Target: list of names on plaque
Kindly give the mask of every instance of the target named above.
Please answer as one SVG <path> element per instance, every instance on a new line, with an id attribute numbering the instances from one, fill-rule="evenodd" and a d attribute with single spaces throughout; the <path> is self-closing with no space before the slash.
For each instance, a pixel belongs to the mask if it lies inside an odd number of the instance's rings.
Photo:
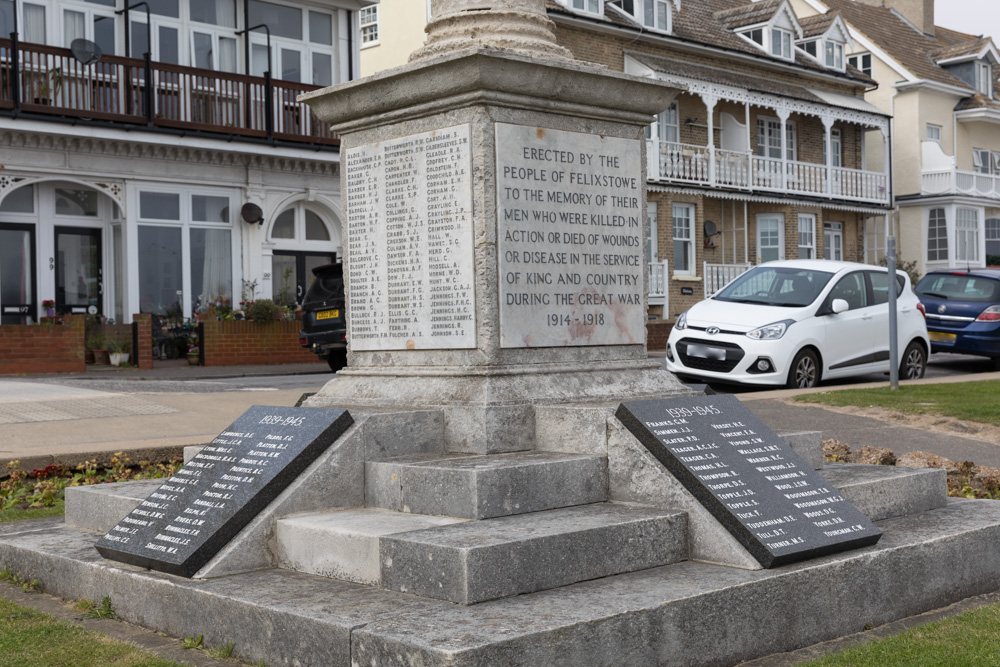
<path id="1" fill-rule="evenodd" d="M 497 209 L 501 342 L 502 348 L 636 344 L 644 343 L 645 321 L 642 217 L 644 200 L 640 141 L 518 125 L 497 124 Z"/>
<path id="2" fill-rule="evenodd" d="M 346 150 L 344 160 L 347 188 L 347 264 L 349 332 L 352 350 L 459 349 L 476 347 L 472 201 L 471 126 L 461 125 Z"/>
<path id="3" fill-rule="evenodd" d="M 882 532 L 735 397 L 720 395 L 622 403 L 615 415 L 637 438 L 765 568 L 876 543 Z"/>
<path id="4" fill-rule="evenodd" d="M 253 406 L 111 529 L 96 545 L 97 550 L 106 558 L 182 576 L 191 577 L 223 547 L 350 426 L 353 420 L 347 411 L 340 409 L 297 408 Z"/>

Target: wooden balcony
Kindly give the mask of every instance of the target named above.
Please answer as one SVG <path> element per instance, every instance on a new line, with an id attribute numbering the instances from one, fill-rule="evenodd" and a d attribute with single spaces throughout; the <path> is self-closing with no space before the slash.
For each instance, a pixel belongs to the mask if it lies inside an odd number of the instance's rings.
<path id="1" fill-rule="evenodd" d="M 69 50 L 44 45 L 19 43 L 15 51 L 10 39 L 0 39 L 0 110 L 12 110 L 20 113 L 78 118 L 116 126 L 159 128 L 286 142 L 328 146 L 339 146 L 339 140 L 328 124 L 318 120 L 307 106 L 296 101 L 298 95 L 319 88 L 311 85 L 181 66 L 105 54 L 97 63 L 85 66 L 75 59 Z"/>
<path id="2" fill-rule="evenodd" d="M 889 204 L 888 178 L 886 173 L 827 166 L 820 164 L 768 158 L 748 153 L 724 150 L 712 147 L 649 141 L 647 148 L 649 158 L 647 168 L 649 180 L 692 184 L 757 192 L 782 193 L 877 204 Z"/>

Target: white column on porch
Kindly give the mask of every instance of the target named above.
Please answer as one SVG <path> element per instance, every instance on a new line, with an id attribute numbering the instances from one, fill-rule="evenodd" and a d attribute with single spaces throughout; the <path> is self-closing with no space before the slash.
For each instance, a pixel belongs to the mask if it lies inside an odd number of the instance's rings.
<path id="1" fill-rule="evenodd" d="M 716 148 L 714 138 L 714 110 L 719 101 L 719 98 L 708 94 L 701 94 L 701 98 L 707 109 L 707 128 L 708 136 L 707 145 L 709 157 L 709 181 L 712 185 L 716 185 Z"/>
<path id="2" fill-rule="evenodd" d="M 829 116 L 822 116 L 820 119 L 824 128 L 825 182 L 824 191 L 827 196 L 832 195 L 832 188 L 833 174 L 832 169 L 833 165 L 832 154 L 832 126 L 834 122 L 833 118 Z"/>
<path id="3" fill-rule="evenodd" d="M 787 172 L 788 168 L 787 151 L 787 123 L 790 116 L 789 110 L 782 108 L 777 108 L 776 110 L 780 123 L 781 168 L 781 178 L 780 182 L 782 191 L 787 190 Z"/>

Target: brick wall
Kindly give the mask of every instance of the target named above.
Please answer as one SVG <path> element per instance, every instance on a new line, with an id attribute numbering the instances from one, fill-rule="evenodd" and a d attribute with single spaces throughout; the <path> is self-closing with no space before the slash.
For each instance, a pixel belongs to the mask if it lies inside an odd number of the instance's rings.
<path id="1" fill-rule="evenodd" d="M 84 318 L 67 316 L 60 319 L 63 324 L 19 325 L 7 325 L 0 327 L 0 375 L 40 373 L 84 372 Z M 53 322 L 47 318 L 45 322 Z"/>
<path id="2" fill-rule="evenodd" d="M 673 327 L 673 322 L 659 321 L 657 322 L 647 322 L 646 326 L 647 334 L 647 350 L 665 350 L 670 332 Z"/>
<path id="3" fill-rule="evenodd" d="M 138 349 L 134 350 L 130 361 L 140 369 L 153 369 L 152 342 L 152 315 L 147 313 L 133 315 L 133 320 L 138 330 Z"/>
<path id="4" fill-rule="evenodd" d="M 269 364 L 322 362 L 317 356 L 307 349 L 299 346 L 298 335 L 301 328 L 301 321 L 262 323 L 247 321 L 229 321 L 205 320 L 204 325 L 205 366 L 224 366 L 246 364 Z"/>

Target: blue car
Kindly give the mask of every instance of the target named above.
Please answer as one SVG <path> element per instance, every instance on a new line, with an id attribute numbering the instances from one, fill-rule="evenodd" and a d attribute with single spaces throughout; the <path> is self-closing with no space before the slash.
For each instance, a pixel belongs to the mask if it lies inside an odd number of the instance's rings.
<path id="1" fill-rule="evenodd" d="M 972 269 L 967 271 L 959 270 L 943 270 L 930 272 L 921 279 L 914 290 L 926 310 L 926 322 L 932 352 L 945 352 L 983 356 L 989 358 L 993 370 L 1000 370 L 1000 269 Z"/>

